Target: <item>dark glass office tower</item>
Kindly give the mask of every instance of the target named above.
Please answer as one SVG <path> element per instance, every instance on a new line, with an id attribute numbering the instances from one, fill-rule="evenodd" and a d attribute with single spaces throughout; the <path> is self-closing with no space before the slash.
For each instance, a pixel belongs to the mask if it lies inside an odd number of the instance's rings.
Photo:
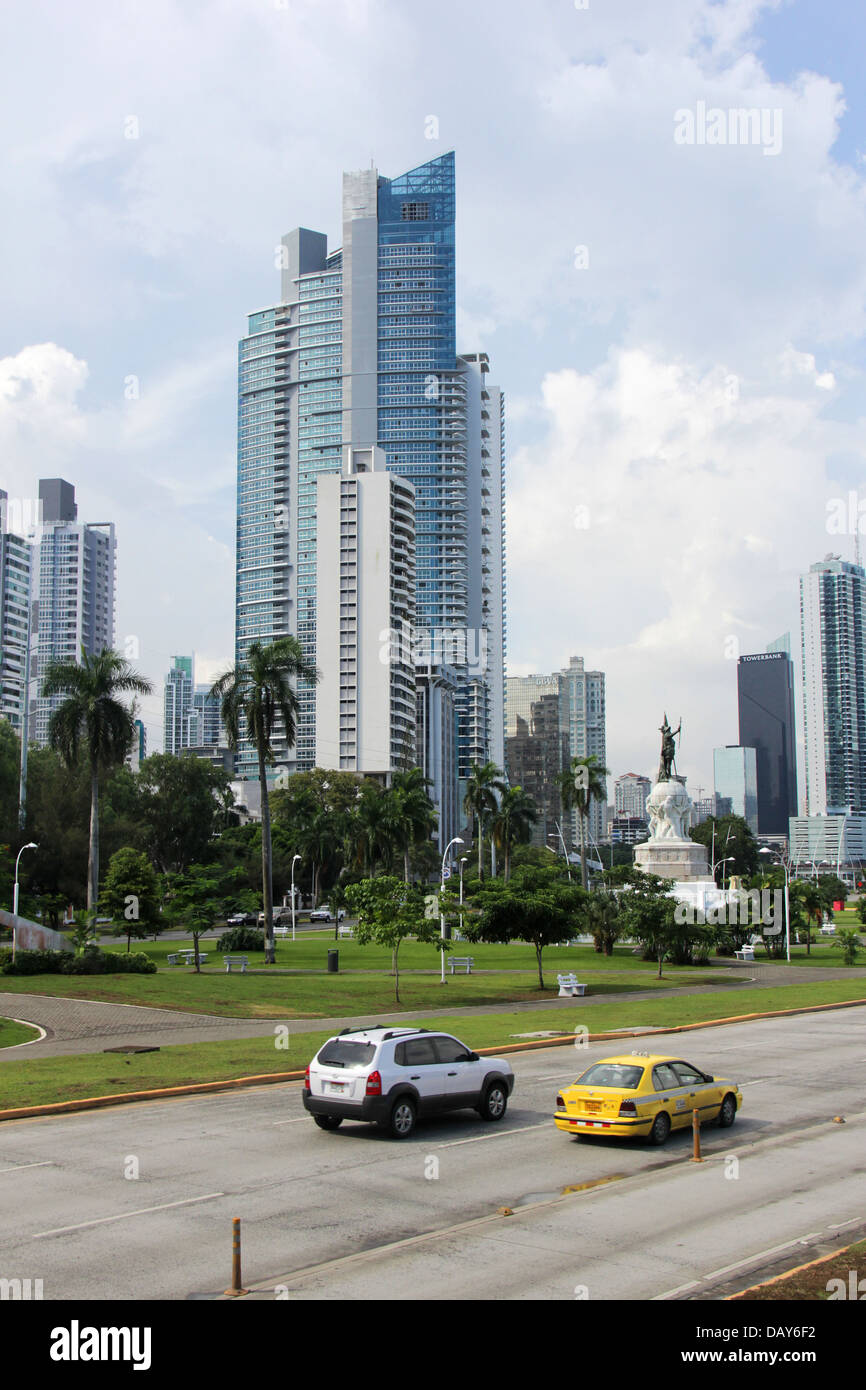
<path id="1" fill-rule="evenodd" d="M 739 745 L 756 749 L 758 808 L 758 834 L 763 835 L 787 835 L 789 818 L 798 814 L 794 724 L 793 665 L 785 649 L 740 657 L 738 664 Z"/>

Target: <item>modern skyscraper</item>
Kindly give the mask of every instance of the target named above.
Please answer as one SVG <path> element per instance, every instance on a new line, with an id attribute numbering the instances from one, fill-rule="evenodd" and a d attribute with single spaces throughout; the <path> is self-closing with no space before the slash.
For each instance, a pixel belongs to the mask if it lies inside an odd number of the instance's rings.
<path id="1" fill-rule="evenodd" d="M 348 445 L 341 474 L 321 474 L 317 480 L 317 664 L 321 676 L 316 692 L 316 764 L 388 779 L 393 769 L 416 765 L 416 695 L 413 644 L 415 608 L 415 497 L 412 485 L 386 471 L 384 451 L 378 448 L 355 449 Z"/>
<path id="2" fill-rule="evenodd" d="M 250 315 L 248 335 L 240 343 L 236 632 L 237 658 L 242 659 L 250 643 L 295 634 L 309 657 L 317 662 L 319 632 L 317 478 L 323 472 L 340 474 L 344 448 L 382 448 L 387 469 L 410 482 L 415 490 L 416 562 L 415 625 L 428 634 L 428 648 L 417 664 L 425 695 L 444 688 L 436 673 L 445 665 L 453 672 L 460 776 L 466 776 L 471 760 L 503 759 L 504 576 L 503 571 L 503 395 L 490 381 L 486 355 L 456 355 L 454 231 L 454 157 L 451 152 L 391 180 L 372 169 L 343 175 L 342 247 L 329 253 L 326 235 L 300 227 L 281 239 L 281 302 Z M 316 714 L 323 692 L 300 682 L 297 740 L 293 751 L 277 736 L 278 761 L 291 770 L 310 768 L 323 750 L 317 739 Z M 239 776 L 256 775 L 254 751 L 242 746 L 238 759 Z"/>
<path id="3" fill-rule="evenodd" d="M 801 607 L 807 815 L 866 815 L 866 572 L 859 566 L 830 555 L 824 561 L 813 564 L 800 581 Z"/>
<path id="4" fill-rule="evenodd" d="M 63 697 L 42 698 L 38 693 L 46 667 L 51 661 L 81 661 L 83 651 L 90 656 L 114 645 L 116 562 L 115 529 L 113 523 L 79 523 L 74 486 L 62 479 L 49 479 L 38 482 L 42 516 L 38 539 L 37 588 L 32 640 L 30 723 L 30 738 L 42 746 L 47 742 L 49 719 Z"/>
<path id="5" fill-rule="evenodd" d="M 739 657 L 737 669 L 740 746 L 755 748 L 757 763 L 757 829 L 761 836 L 787 836 L 790 818 L 798 813 L 794 716 L 793 669 L 786 638 L 768 647 L 766 652 Z"/>
<path id="6" fill-rule="evenodd" d="M 715 793 L 717 800 L 726 799 L 731 803 L 731 814 L 744 818 L 754 834 L 758 834 L 758 790 L 756 749 L 737 745 L 730 745 L 714 749 L 714 773 Z"/>
<path id="7" fill-rule="evenodd" d="M 212 750 L 223 742 L 219 699 L 210 695 L 210 687 L 205 684 L 194 684 L 195 656 L 175 656 L 171 669 L 166 676 L 164 686 L 164 753 L 178 755 L 184 750 L 204 748 Z"/>
<path id="8" fill-rule="evenodd" d="M 550 676 L 507 677 L 506 765 L 509 781 L 530 791 L 543 811 L 545 820 L 557 820 L 560 814 L 559 792 L 551 785 L 557 772 L 570 766 L 572 758 L 593 755 L 601 766 L 605 766 L 605 677 L 601 671 L 586 672 L 582 658 L 572 657 L 568 667 Z M 588 831 L 596 845 L 608 834 L 606 800 L 591 802 Z M 572 840 L 577 841 L 576 812 L 567 818 Z M 554 711 L 557 722 L 555 733 L 551 722 Z"/>
<path id="9" fill-rule="evenodd" d="M 25 693 L 29 636 L 29 612 L 31 600 L 31 543 L 22 535 L 14 534 L 12 529 L 15 519 L 9 514 L 7 493 L 0 489 L 0 718 L 6 718 L 20 736 L 25 718 Z"/>

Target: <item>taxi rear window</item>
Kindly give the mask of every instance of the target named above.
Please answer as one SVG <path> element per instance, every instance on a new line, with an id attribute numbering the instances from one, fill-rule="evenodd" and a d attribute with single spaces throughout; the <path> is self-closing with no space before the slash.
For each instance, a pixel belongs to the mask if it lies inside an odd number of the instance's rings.
<path id="1" fill-rule="evenodd" d="M 645 1068 L 639 1065 L 600 1063 L 589 1068 L 578 1080 L 575 1084 L 605 1088 L 632 1090 L 638 1089 Z"/>
<path id="2" fill-rule="evenodd" d="M 369 1042 L 353 1041 L 338 1038 L 330 1040 L 320 1051 L 317 1058 L 318 1063 L 346 1067 L 358 1067 L 367 1065 L 373 1059 L 376 1049 L 374 1044 Z"/>

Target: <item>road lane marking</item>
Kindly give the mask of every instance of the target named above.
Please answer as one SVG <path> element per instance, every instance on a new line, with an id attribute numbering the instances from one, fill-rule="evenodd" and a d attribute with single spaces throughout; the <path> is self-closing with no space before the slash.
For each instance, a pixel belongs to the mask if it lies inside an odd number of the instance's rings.
<path id="1" fill-rule="evenodd" d="M 500 1137 L 504 1137 L 531 1130 L 548 1128 L 548 1121 L 543 1122 L 518 1128 L 500 1131 L 490 1134 L 485 1134 L 466 1139 L 435 1145 L 436 1148 L 442 1149 L 470 1143 L 482 1142 L 489 1139 Z"/>
<path id="2" fill-rule="evenodd" d="M 0 1173 L 2 1173 L 41 1166 L 53 1166 L 52 1161 L 41 1161 L 26 1164 L 22 1164 L 7 1168 L 0 1169 Z"/>
<path id="3" fill-rule="evenodd" d="M 214 1199 L 226 1196 L 222 1191 L 189 1199 L 185 1199 L 148 1208 L 135 1210 L 59 1228 L 55 1228 L 42 1232 L 32 1234 L 34 1239 L 78 1230 L 125 1219 L 143 1214 L 147 1214 Z"/>
<path id="4" fill-rule="evenodd" d="M 305 1116 L 273 1122 L 271 1123 L 275 1126 L 297 1123 L 304 1123 L 308 1121 L 309 1117 L 305 1115 Z"/>
<path id="5" fill-rule="evenodd" d="M 810 1240 L 820 1236 L 822 1232 L 816 1232 L 795 1238 L 783 1244 L 760 1252 L 734 1263 L 711 1272 L 702 1276 L 703 1280 L 710 1280 L 787 1249 L 797 1244 L 804 1244 Z"/>
<path id="6" fill-rule="evenodd" d="M 853 1218 L 844 1222 L 831 1225 L 829 1225 L 827 1229 L 832 1230 L 840 1230 L 845 1228 L 845 1227 L 857 1224 L 863 1220 L 860 1216 L 856 1218 Z"/>

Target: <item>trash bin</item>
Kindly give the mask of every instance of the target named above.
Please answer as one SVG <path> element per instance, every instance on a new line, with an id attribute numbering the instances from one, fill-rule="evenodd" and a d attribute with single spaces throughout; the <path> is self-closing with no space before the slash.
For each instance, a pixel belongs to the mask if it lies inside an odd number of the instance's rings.
<path id="1" fill-rule="evenodd" d="M 336 949 L 329 949 L 327 953 L 327 973 L 339 973 L 339 951 Z"/>

